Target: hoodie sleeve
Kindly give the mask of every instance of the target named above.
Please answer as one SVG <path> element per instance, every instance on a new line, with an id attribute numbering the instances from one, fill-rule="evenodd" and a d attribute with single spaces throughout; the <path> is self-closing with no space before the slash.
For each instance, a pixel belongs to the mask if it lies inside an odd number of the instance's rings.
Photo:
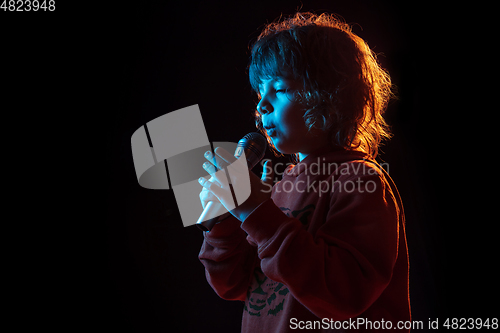
<path id="1" fill-rule="evenodd" d="M 198 257 L 204 266 L 207 280 L 217 294 L 222 298 L 228 300 L 240 300 L 244 301 L 254 268 L 259 262 L 257 255 L 257 248 L 249 244 L 246 238 L 246 234 L 241 228 L 241 222 L 232 216 L 215 225 L 211 231 L 204 234 L 204 240 Z"/>
<path id="2" fill-rule="evenodd" d="M 313 235 L 306 228 L 298 219 L 286 215 L 270 200 L 266 201 L 250 214 L 241 227 L 256 244 L 262 270 L 266 276 L 287 286 L 295 298 L 319 318 L 331 318 L 335 320 L 345 320 L 363 313 L 380 295 L 390 282 L 398 250 L 398 221 L 399 211 L 390 188 L 382 175 L 345 175 L 338 178 L 340 182 L 370 182 L 370 192 L 362 188 L 355 188 L 351 191 L 331 193 L 326 220 Z"/>

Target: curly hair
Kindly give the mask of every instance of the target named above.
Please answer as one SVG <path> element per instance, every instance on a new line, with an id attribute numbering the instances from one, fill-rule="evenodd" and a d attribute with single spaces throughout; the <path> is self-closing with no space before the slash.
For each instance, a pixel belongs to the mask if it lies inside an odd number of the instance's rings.
<path id="1" fill-rule="evenodd" d="M 376 56 L 362 39 L 353 33 L 350 26 L 334 14 L 324 13 L 320 15 L 299 12 L 289 18 L 268 24 L 261 33 L 251 48 L 251 57 L 248 69 L 251 86 L 260 98 L 258 88 L 264 79 L 280 77 L 293 79 L 302 84 L 303 89 L 295 93 L 294 97 L 304 108 L 304 121 L 309 129 L 318 128 L 328 132 L 332 143 L 346 149 L 360 149 L 374 159 L 377 155 L 379 146 L 383 140 L 391 137 L 390 129 L 382 116 L 393 93 L 390 76 L 377 62 Z M 259 112 L 255 111 L 256 126 L 267 138 L 271 146 L 276 151 L 262 124 Z"/>

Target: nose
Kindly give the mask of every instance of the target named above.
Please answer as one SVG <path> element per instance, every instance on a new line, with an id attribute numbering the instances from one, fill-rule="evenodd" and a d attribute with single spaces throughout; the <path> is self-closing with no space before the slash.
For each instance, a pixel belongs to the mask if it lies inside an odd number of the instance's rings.
<path id="1" fill-rule="evenodd" d="M 273 110 L 272 106 L 266 98 L 262 98 L 259 102 L 257 106 L 257 110 L 261 115 L 273 112 Z"/>

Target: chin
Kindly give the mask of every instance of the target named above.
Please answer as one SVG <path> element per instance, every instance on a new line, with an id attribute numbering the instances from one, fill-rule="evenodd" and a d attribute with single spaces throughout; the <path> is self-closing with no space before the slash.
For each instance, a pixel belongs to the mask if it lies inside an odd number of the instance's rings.
<path id="1" fill-rule="evenodd" d="M 293 154 L 296 152 L 294 151 L 285 145 L 277 143 L 273 141 L 273 143 L 275 147 L 280 153 L 285 154 Z"/>

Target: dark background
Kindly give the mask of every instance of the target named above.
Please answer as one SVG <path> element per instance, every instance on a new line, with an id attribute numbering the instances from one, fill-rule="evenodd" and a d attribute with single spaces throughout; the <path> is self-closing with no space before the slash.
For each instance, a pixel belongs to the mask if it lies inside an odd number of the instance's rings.
<path id="1" fill-rule="evenodd" d="M 498 294 L 495 276 L 497 251 L 493 252 L 494 217 L 482 214 L 486 193 L 475 189 L 475 183 L 488 183 L 483 156 L 468 154 L 480 141 L 466 138 L 475 126 L 471 114 L 479 108 L 476 101 L 472 107 L 465 97 L 478 83 L 470 78 L 473 63 L 481 62 L 467 55 L 476 47 L 473 37 L 475 29 L 464 23 L 464 15 L 472 16 L 469 3 L 458 12 L 456 7 L 443 3 L 371 1 L 352 0 L 344 1 L 226 1 L 222 4 L 210 1 L 167 2 L 159 1 L 120 3 L 101 12 L 96 42 L 90 49 L 98 55 L 100 74 L 94 79 L 103 85 L 105 99 L 91 112 L 105 127 L 106 145 L 107 227 L 106 269 L 100 276 L 98 298 L 88 316 L 99 318 L 102 327 L 110 331 L 131 332 L 239 332 L 243 303 L 224 301 L 217 296 L 206 281 L 203 267 L 197 258 L 203 235 L 195 226 L 183 227 L 172 191 L 147 190 L 139 186 L 136 178 L 130 145 L 132 133 L 147 122 L 167 113 L 194 104 L 199 105 L 210 141 L 237 141 L 245 134 L 255 130 L 252 114 L 257 99 L 251 91 L 246 72 L 250 46 L 266 22 L 292 14 L 297 10 L 336 13 L 342 16 L 379 56 L 380 63 L 389 71 L 398 90 L 399 99 L 391 102 L 386 117 L 396 135 L 384 148 L 379 160 L 389 163 L 391 176 L 398 186 L 405 206 L 410 263 L 410 291 L 413 320 L 423 320 L 426 327 L 429 318 L 443 321 L 448 317 L 491 317 L 495 314 L 494 300 Z M 92 16 L 86 23 L 92 26 Z"/>

